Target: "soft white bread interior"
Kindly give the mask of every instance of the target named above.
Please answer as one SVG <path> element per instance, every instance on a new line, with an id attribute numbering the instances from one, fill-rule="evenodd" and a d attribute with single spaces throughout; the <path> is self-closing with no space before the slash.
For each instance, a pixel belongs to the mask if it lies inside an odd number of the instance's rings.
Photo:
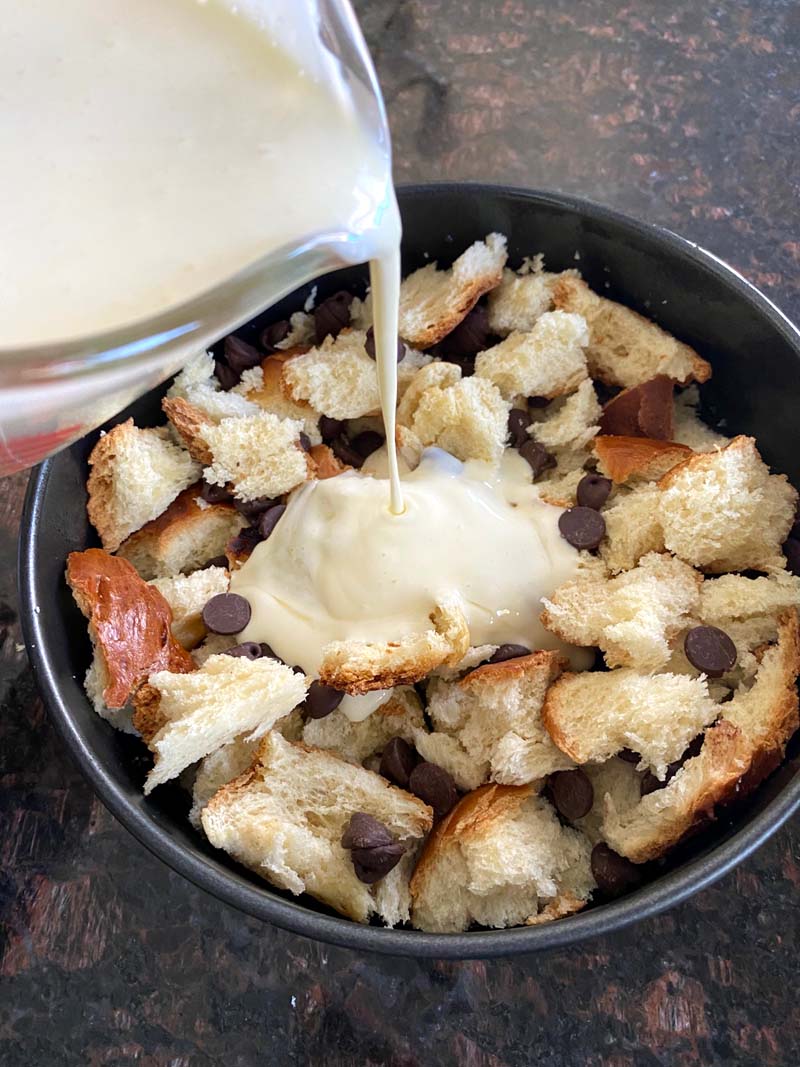
<path id="1" fill-rule="evenodd" d="M 389 699 L 363 721 L 352 721 L 338 708 L 322 719 L 308 719 L 303 727 L 302 740 L 312 747 L 331 751 L 349 762 L 362 763 L 370 757 L 381 752 L 389 740 L 397 736 L 413 743 L 414 729 L 425 727 L 421 703 L 412 687 L 398 687 L 392 693 Z"/>
<path id="2" fill-rule="evenodd" d="M 659 513 L 666 547 L 685 560 L 712 573 L 751 569 L 766 571 L 784 569 L 785 562 L 781 547 L 793 522 L 798 495 L 784 475 L 772 475 L 762 461 L 753 438 L 738 436 L 722 450 L 695 455 L 671 470 L 661 480 Z"/>
<path id="3" fill-rule="evenodd" d="M 272 413 L 282 419 L 292 419 L 301 422 L 305 433 L 313 446 L 322 442 L 318 424 L 320 414 L 307 401 L 295 401 L 290 395 L 283 382 L 283 372 L 285 364 L 294 357 L 289 352 L 275 354 L 266 358 L 260 366 L 243 372 L 240 384 L 236 387 L 236 391 L 240 392 L 256 407 Z"/>
<path id="4" fill-rule="evenodd" d="M 660 519 L 660 493 L 655 485 L 644 485 L 628 492 L 617 492 L 609 505 L 602 510 L 606 528 L 606 534 L 599 548 L 599 554 L 613 573 L 631 569 L 647 553 L 664 551 L 664 539 Z"/>
<path id="5" fill-rule="evenodd" d="M 525 273 L 517 273 L 507 268 L 503 271 L 501 283 L 490 292 L 487 300 L 489 329 L 494 334 L 503 338 L 516 331 L 524 333 L 531 331 L 536 323 L 552 306 L 552 284 L 559 275 L 541 270 L 531 270 Z"/>
<path id="6" fill-rule="evenodd" d="M 593 793 L 593 802 L 590 811 L 583 817 L 573 821 L 574 827 L 585 833 L 592 845 L 604 840 L 603 823 L 608 805 L 608 797 L 618 810 L 626 810 L 638 804 L 641 796 L 641 785 L 644 775 L 633 763 L 618 757 L 613 757 L 601 763 L 585 764 L 582 769 L 592 783 Z"/>
<path id="7" fill-rule="evenodd" d="M 87 483 L 88 500 L 87 511 L 90 520 L 97 530 L 104 548 L 114 552 L 126 538 L 162 513 L 181 492 L 198 480 L 201 470 L 187 451 L 171 441 L 166 428 L 142 429 L 135 427 L 131 418 L 99 438 L 89 457 L 90 474 Z"/>
<path id="8" fill-rule="evenodd" d="M 148 775 L 144 789 L 146 794 L 158 785 L 177 776 L 187 767 L 242 735 L 260 736 L 304 700 L 308 684 L 304 676 L 295 673 L 288 667 L 268 657 L 253 660 L 221 654 L 212 656 L 198 669 L 189 674 L 175 674 L 168 671 L 159 671 L 151 675 L 147 684 L 136 693 L 134 723 L 154 755 L 154 767 Z"/>
<path id="9" fill-rule="evenodd" d="M 588 324 L 590 335 L 587 357 L 591 375 L 609 385 L 632 387 L 663 373 L 682 385 L 692 381 L 705 382 L 711 375 L 711 367 L 693 349 L 679 341 L 655 324 L 632 310 L 596 294 L 577 276 L 564 275 L 555 280 L 552 289 L 555 308 L 582 315 Z"/>
<path id="10" fill-rule="evenodd" d="M 449 270 L 439 270 L 436 263 L 431 263 L 406 277 L 401 284 L 399 318 L 399 332 L 401 337 L 410 344 L 422 349 L 431 347 L 453 330 L 463 319 L 483 294 L 493 289 L 500 283 L 507 256 L 505 236 L 492 232 L 484 241 L 477 241 L 456 259 Z"/>
<path id="11" fill-rule="evenodd" d="M 575 392 L 568 396 L 556 400 L 535 417 L 529 430 L 529 434 L 550 450 L 567 450 L 571 452 L 585 448 L 599 431 L 599 420 L 601 412 L 592 381 L 587 378 L 580 384 Z"/>
<path id="12" fill-rule="evenodd" d="M 258 408 L 244 396 L 242 390 L 238 388 L 228 391 L 223 390 L 214 374 L 214 359 L 209 352 L 201 352 L 190 361 L 177 376 L 167 392 L 167 399 L 183 400 L 216 423 L 224 418 L 255 414 Z"/>
<path id="13" fill-rule="evenodd" d="M 487 379 L 497 386 L 504 398 L 510 401 L 519 395 L 553 398 L 573 391 L 588 376 L 584 349 L 588 342 L 588 330 L 581 316 L 558 311 L 543 313 L 528 332 L 514 331 L 498 344 L 479 353 L 475 362 L 476 377 Z"/>
<path id="14" fill-rule="evenodd" d="M 487 785 L 465 796 L 436 828 L 425 846 L 411 881 L 413 926 L 433 933 L 465 931 L 472 923 L 497 928 L 533 922 L 544 909 L 556 905 L 559 915 L 579 910 L 589 898 L 595 885 L 590 866 L 590 847 L 587 839 L 575 830 L 562 826 L 549 802 L 536 795 L 533 786 Z"/>
<path id="15" fill-rule="evenodd" d="M 172 633 L 185 649 L 193 649 L 202 641 L 207 632 L 201 616 L 203 606 L 214 596 L 228 591 L 229 574 L 226 568 L 214 566 L 202 570 L 198 570 L 187 576 L 181 575 L 155 579 L 150 582 L 164 597 L 172 611 Z"/>
<path id="16" fill-rule="evenodd" d="M 702 576 L 687 564 L 668 555 L 649 553 L 631 570 L 610 579 L 604 563 L 598 559 L 584 566 L 574 578 L 556 589 L 550 598 L 543 598 L 542 624 L 569 644 L 601 647 L 609 667 L 627 666 L 653 672 L 664 666 L 670 658 L 672 641 L 698 611 Z"/>
<path id="17" fill-rule="evenodd" d="M 357 922 L 367 922 L 372 915 L 379 915 L 390 926 L 407 918 L 408 897 L 398 885 L 386 887 L 382 898 L 377 885 L 366 885 L 356 877 L 350 853 L 341 846 L 341 837 L 354 812 L 365 812 L 382 822 L 399 842 L 412 849 L 431 827 L 432 811 L 419 800 L 387 783 L 383 778 L 332 754 L 290 743 L 273 730 L 263 739 L 254 766 L 219 791 L 202 810 L 201 821 L 209 841 L 270 882 L 297 895 L 305 892 Z M 409 872 L 402 864 L 387 876 L 391 883 Z"/>
<path id="18" fill-rule="evenodd" d="M 312 470 L 299 439 L 304 424 L 296 420 L 281 418 L 267 411 L 258 411 L 255 415 L 224 419 L 217 425 L 204 428 L 204 436 L 214 459 L 203 473 L 205 480 L 211 484 L 222 485 L 231 484 L 236 498 L 245 501 L 265 497 L 277 497 L 289 491 L 307 479 Z"/>

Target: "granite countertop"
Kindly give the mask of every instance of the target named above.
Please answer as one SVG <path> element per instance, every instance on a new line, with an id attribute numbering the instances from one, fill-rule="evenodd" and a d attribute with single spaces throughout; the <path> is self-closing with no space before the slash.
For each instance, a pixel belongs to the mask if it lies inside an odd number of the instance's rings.
<path id="1" fill-rule="evenodd" d="M 677 909 L 619 934 L 562 952 L 486 962 L 436 963 L 366 956 L 313 943 L 242 916 L 185 882 L 150 855 L 103 809 L 61 748 L 38 699 L 20 640 L 13 578 L 16 532 L 26 478 L 3 481 L 0 493 L 0 851 L 0 1061 L 7 1067 L 72 1065 L 131 1067 L 248 1067 L 252 1064 L 353 1064 L 576 1067 L 679 1067 L 698 1064 L 787 1065 L 800 1061 L 800 1009 L 796 992 L 800 835 L 796 821 L 723 881 Z M 362 0 L 357 4 L 384 83 L 394 136 L 397 180 L 485 179 L 583 194 L 674 229 L 730 261 L 794 319 L 800 319 L 800 240 L 796 226 L 800 108 L 800 7 L 787 0 L 712 3 L 588 0 Z"/>

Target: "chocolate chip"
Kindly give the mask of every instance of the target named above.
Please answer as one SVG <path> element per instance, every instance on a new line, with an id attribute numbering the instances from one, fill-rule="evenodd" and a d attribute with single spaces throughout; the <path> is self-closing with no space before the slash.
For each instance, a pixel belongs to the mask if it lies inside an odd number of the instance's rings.
<path id="1" fill-rule="evenodd" d="M 354 298 L 352 294 L 345 291 L 339 291 L 321 303 L 314 311 L 315 337 L 317 344 L 321 344 L 327 336 L 337 337 L 343 327 L 349 325 L 350 317 L 350 307 Z"/>
<path id="2" fill-rule="evenodd" d="M 786 558 L 788 570 L 794 575 L 800 576 L 800 539 L 789 537 L 783 545 L 783 551 Z"/>
<path id="3" fill-rule="evenodd" d="M 253 526 L 249 526 L 244 528 L 228 542 L 227 549 L 233 559 L 245 558 L 251 554 L 255 546 L 261 542 L 262 538 L 257 528 Z"/>
<path id="4" fill-rule="evenodd" d="M 442 339 L 439 348 L 445 359 L 453 356 L 457 360 L 467 357 L 473 357 L 479 352 L 486 348 L 489 334 L 488 309 L 482 305 L 476 305 L 465 317 L 458 326 Z"/>
<path id="5" fill-rule="evenodd" d="M 353 813 L 341 839 L 341 846 L 346 849 L 369 849 L 394 843 L 394 837 L 387 827 L 372 815 L 364 812 Z"/>
<path id="6" fill-rule="evenodd" d="M 660 375 L 648 381 L 621 392 L 606 403 L 599 422 L 601 434 L 644 437 L 663 440 L 671 440 L 673 435 L 673 383 L 667 376 Z"/>
<path id="7" fill-rule="evenodd" d="M 263 359 L 263 354 L 256 348 L 234 335 L 229 335 L 224 342 L 224 351 L 225 359 L 232 370 L 240 377 L 244 371 L 260 365 Z"/>
<path id="8" fill-rule="evenodd" d="M 641 872 L 638 867 L 622 856 L 615 852 L 605 843 L 601 842 L 594 846 L 590 858 L 591 870 L 599 889 L 609 896 L 618 896 L 626 890 L 635 887 L 641 880 Z"/>
<path id="9" fill-rule="evenodd" d="M 282 663 L 283 661 L 273 650 L 270 645 L 265 642 L 260 642 L 259 646 L 262 658 L 263 657 L 274 659 Z"/>
<path id="10" fill-rule="evenodd" d="M 277 504 L 263 513 L 258 520 L 257 527 L 262 539 L 266 540 L 270 536 L 279 520 L 286 510 L 286 504 Z"/>
<path id="11" fill-rule="evenodd" d="M 262 658 L 262 650 L 260 644 L 256 642 L 242 642 L 225 651 L 225 655 L 231 656 L 237 658 L 245 658 L 251 660 L 256 660 Z"/>
<path id="12" fill-rule="evenodd" d="M 573 770 L 557 772 L 551 775 L 548 783 L 553 803 L 557 811 L 568 820 L 572 822 L 585 816 L 590 810 L 593 804 L 594 796 L 592 783 L 583 770 L 577 768 Z"/>
<path id="13" fill-rule="evenodd" d="M 213 633 L 224 635 L 231 635 L 242 632 L 249 623 L 251 616 L 251 608 L 249 602 L 239 594 L 233 593 L 220 593 L 211 598 L 205 605 L 202 611 L 203 621 L 207 629 Z"/>
<path id="14" fill-rule="evenodd" d="M 509 660 L 529 655 L 532 651 L 524 645 L 509 643 L 500 646 L 486 662 L 489 664 L 496 664 Z"/>
<path id="15" fill-rule="evenodd" d="M 712 678 L 718 678 L 733 668 L 737 660 L 736 646 L 728 635 L 722 630 L 716 627 L 703 625 L 694 627 L 688 631 L 684 640 L 684 649 L 688 660 L 697 669 Z"/>
<path id="16" fill-rule="evenodd" d="M 280 502 L 276 498 L 262 497 L 251 500 L 243 501 L 236 499 L 233 502 L 237 510 L 241 514 L 252 524 L 256 524 L 261 516 Z"/>
<path id="17" fill-rule="evenodd" d="M 203 569 L 207 569 L 213 567 L 219 567 L 227 569 L 229 566 L 229 562 L 227 556 L 223 555 L 215 557 L 205 563 Z"/>
<path id="18" fill-rule="evenodd" d="M 374 360 L 376 359 L 376 346 L 374 334 L 374 329 L 371 325 L 366 333 L 365 347 L 367 355 Z M 405 346 L 401 338 L 397 337 L 397 362 L 398 364 L 405 358 Z"/>
<path id="19" fill-rule="evenodd" d="M 301 706 L 307 717 L 315 720 L 325 718 L 335 710 L 341 703 L 344 697 L 344 693 L 315 680 L 311 682 L 305 701 Z"/>
<path id="20" fill-rule="evenodd" d="M 509 413 L 508 418 L 508 431 L 511 446 L 518 449 L 524 444 L 530 440 L 527 429 L 531 424 L 532 420 L 527 410 L 520 408 L 512 408 Z"/>
<path id="21" fill-rule="evenodd" d="M 305 452 L 309 452 L 312 446 L 311 441 L 309 437 L 305 432 L 301 431 L 299 435 L 299 442 L 301 447 Z"/>
<path id="22" fill-rule="evenodd" d="M 261 334 L 260 341 L 262 346 L 266 351 L 271 353 L 279 350 L 277 348 L 278 344 L 286 339 L 289 334 L 291 329 L 289 320 L 281 320 L 265 327 Z"/>
<path id="23" fill-rule="evenodd" d="M 381 879 L 395 867 L 405 852 L 405 848 L 400 842 L 393 842 L 389 844 L 369 849 L 352 849 L 352 856 L 353 865 L 356 876 L 362 883 L 373 884 Z"/>
<path id="24" fill-rule="evenodd" d="M 545 448 L 541 443 L 529 437 L 518 449 L 519 453 L 529 464 L 533 472 L 534 481 L 546 470 L 556 465 L 556 460 Z"/>
<path id="25" fill-rule="evenodd" d="M 216 358 L 214 362 L 214 374 L 218 381 L 222 390 L 227 391 L 235 387 L 239 383 L 240 377 L 223 359 Z"/>
<path id="26" fill-rule="evenodd" d="M 364 458 L 360 453 L 355 450 L 346 435 L 342 434 L 330 442 L 330 447 L 334 454 L 342 463 L 359 469 L 363 465 Z"/>
<path id="27" fill-rule="evenodd" d="M 431 807 L 437 820 L 443 818 L 453 807 L 459 798 L 454 781 L 451 775 L 441 767 L 433 763 L 423 761 L 412 770 L 409 776 L 408 788 L 416 796 Z"/>
<path id="28" fill-rule="evenodd" d="M 403 738 L 397 737 L 391 739 L 386 745 L 381 756 L 379 772 L 381 775 L 402 788 L 407 788 L 409 781 L 409 776 L 419 760 L 417 754 L 413 746 Z"/>
<path id="29" fill-rule="evenodd" d="M 550 404 L 551 400 L 550 398 L 542 396 L 533 396 L 528 398 L 529 407 L 536 409 L 542 409 L 546 407 Z"/>
<path id="30" fill-rule="evenodd" d="M 577 505 L 598 510 L 604 505 L 612 489 L 612 484 L 611 480 L 600 475 L 591 473 L 584 476 L 577 485 Z"/>
<path id="31" fill-rule="evenodd" d="M 200 495 L 203 500 L 210 504 L 228 503 L 232 498 L 231 493 L 225 485 L 214 485 L 203 481 L 201 484 Z"/>
<path id="32" fill-rule="evenodd" d="M 639 754 L 627 748 L 624 748 L 618 754 L 619 758 L 628 763 L 636 764 L 639 763 L 641 758 Z"/>
<path id="33" fill-rule="evenodd" d="M 578 550 L 591 550 L 597 548 L 605 534 L 606 530 L 605 520 L 599 512 L 591 508 L 583 506 L 577 506 L 563 512 L 559 518 L 558 523 L 560 534 L 570 544 Z"/>
<path id="34" fill-rule="evenodd" d="M 351 446 L 361 458 L 362 462 L 382 446 L 384 442 L 384 437 L 376 431 L 366 430 L 356 436 L 351 442 Z"/>
<path id="35" fill-rule="evenodd" d="M 331 418 L 325 415 L 321 415 L 319 422 L 319 429 L 323 442 L 329 444 L 336 438 L 345 432 L 345 425 L 344 421 Z"/>

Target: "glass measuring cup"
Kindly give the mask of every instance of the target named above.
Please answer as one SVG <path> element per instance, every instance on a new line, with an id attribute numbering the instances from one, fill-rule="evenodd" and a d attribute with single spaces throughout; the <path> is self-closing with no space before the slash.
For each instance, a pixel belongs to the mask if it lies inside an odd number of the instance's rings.
<path id="1" fill-rule="evenodd" d="M 326 87 L 326 91 L 345 99 L 385 162 L 383 180 L 373 183 L 366 198 L 362 189 L 353 227 L 335 232 L 297 234 L 297 241 L 275 249 L 207 291 L 134 323 L 77 339 L 13 349 L 3 347 L 0 321 L 0 475 L 23 469 L 82 436 L 175 372 L 187 359 L 305 282 L 335 268 L 369 259 L 373 252 L 372 238 L 393 199 L 389 138 L 384 109 L 372 62 L 348 0 L 239 0 L 238 7 L 280 40 L 280 46 Z M 47 265 L 42 259 L 42 305 L 47 305 Z"/>

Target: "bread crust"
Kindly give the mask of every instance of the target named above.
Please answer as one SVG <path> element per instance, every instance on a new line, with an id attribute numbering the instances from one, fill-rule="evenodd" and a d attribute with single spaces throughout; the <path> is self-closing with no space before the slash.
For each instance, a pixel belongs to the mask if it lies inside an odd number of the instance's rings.
<path id="1" fill-rule="evenodd" d="M 309 457 L 313 467 L 313 472 L 311 476 L 321 480 L 331 478 L 351 468 L 339 460 L 327 444 L 318 444 L 311 447 Z"/>
<path id="2" fill-rule="evenodd" d="M 165 397 L 162 401 L 162 410 L 185 445 L 192 458 L 204 466 L 209 465 L 213 459 L 213 455 L 203 436 L 203 431 L 205 427 L 214 425 L 214 421 L 207 414 L 184 398 L 176 397 Z"/>
<path id="3" fill-rule="evenodd" d="M 605 435 L 594 438 L 593 445 L 600 471 L 616 484 L 624 484 L 636 478 L 653 481 L 661 478 L 676 466 L 691 459 L 694 454 L 689 447 L 675 442 L 630 436 Z"/>

